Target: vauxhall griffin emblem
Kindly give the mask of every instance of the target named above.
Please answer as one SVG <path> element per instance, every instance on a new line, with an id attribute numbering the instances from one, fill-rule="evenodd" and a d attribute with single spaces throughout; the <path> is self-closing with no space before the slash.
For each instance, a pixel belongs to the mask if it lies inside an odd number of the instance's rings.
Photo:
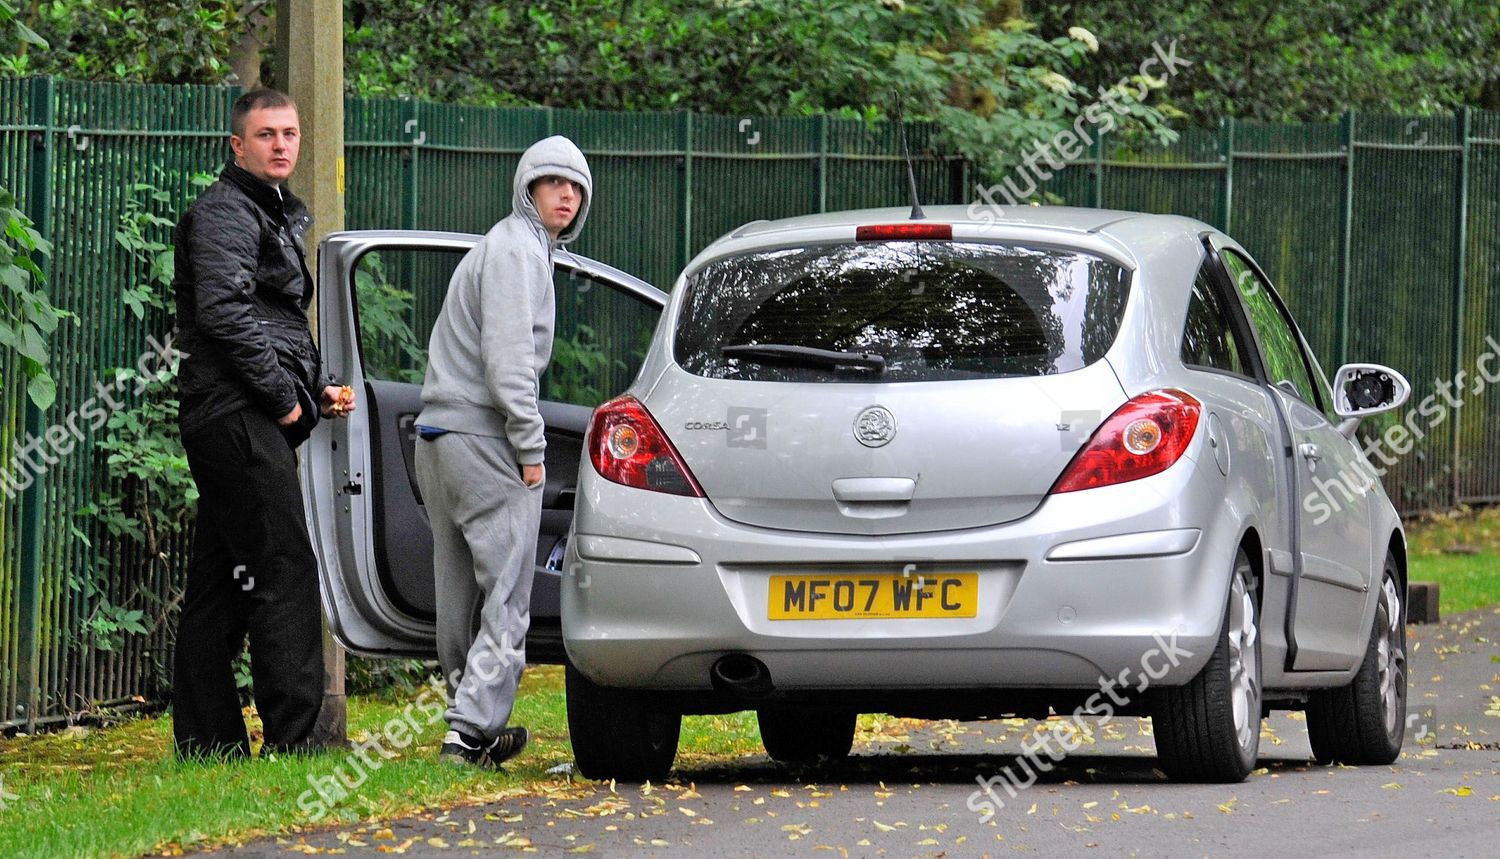
<path id="1" fill-rule="evenodd" d="M 884 446 L 892 440 L 897 430 L 895 417 L 889 410 L 881 406 L 871 406 L 862 410 L 854 420 L 854 435 L 861 444 L 872 448 Z"/>

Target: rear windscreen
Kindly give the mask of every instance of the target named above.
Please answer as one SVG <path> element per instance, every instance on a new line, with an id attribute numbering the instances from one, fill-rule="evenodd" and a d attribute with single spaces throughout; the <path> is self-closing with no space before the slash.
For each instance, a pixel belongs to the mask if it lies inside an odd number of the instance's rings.
<path id="1" fill-rule="evenodd" d="M 1079 369 L 1101 358 L 1116 337 L 1128 293 L 1129 271 L 1114 263 L 1083 252 L 970 243 L 913 241 L 874 244 L 830 245 L 743 254 L 711 263 L 687 280 L 688 292 L 675 336 L 675 360 L 687 371 L 708 378 L 767 381 L 900 382 L 1050 375 Z"/>

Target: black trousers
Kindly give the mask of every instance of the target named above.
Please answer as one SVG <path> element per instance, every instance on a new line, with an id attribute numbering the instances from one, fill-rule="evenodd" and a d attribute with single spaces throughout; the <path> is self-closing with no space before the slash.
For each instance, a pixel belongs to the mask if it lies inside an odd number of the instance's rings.
<path id="1" fill-rule="evenodd" d="M 292 751 L 309 747 L 321 704 L 323 685 L 321 612 L 316 563 L 306 525 L 295 455 L 272 418 L 249 407 L 217 419 L 182 439 L 200 496 L 194 543 L 176 642 L 173 692 L 174 732 L 178 757 L 245 756 L 251 751 L 233 676 L 233 664 L 248 634 L 254 696 L 264 727 L 265 751 Z"/>

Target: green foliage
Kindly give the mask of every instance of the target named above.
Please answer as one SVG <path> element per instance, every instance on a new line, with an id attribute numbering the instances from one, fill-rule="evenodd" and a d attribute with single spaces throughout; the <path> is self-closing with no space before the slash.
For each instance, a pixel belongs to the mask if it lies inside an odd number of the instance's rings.
<path id="1" fill-rule="evenodd" d="M 125 210 L 115 234 L 115 241 L 128 252 L 143 271 L 143 280 L 122 290 L 122 299 L 138 320 L 145 320 L 148 309 L 163 313 L 172 313 L 165 291 L 170 286 L 174 271 L 174 250 L 161 238 L 172 230 L 174 222 L 153 210 L 170 206 L 172 195 L 149 184 L 139 183 L 131 186 L 131 197 L 125 201 Z M 192 180 L 196 187 L 205 187 L 214 180 L 207 174 L 197 174 Z"/>
<path id="2" fill-rule="evenodd" d="M 170 581 L 194 514 L 198 495 L 177 430 L 179 404 L 176 396 L 177 354 L 146 355 L 136 366 L 112 370 L 113 384 L 126 406 L 111 413 L 95 449 L 103 456 L 111 482 L 96 504 L 85 507 L 79 514 L 98 520 L 112 537 L 138 546 L 147 570 L 143 582 Z M 165 331 L 171 328 L 172 306 L 166 297 L 172 278 L 172 249 L 167 239 L 174 223 L 161 213 L 171 204 L 171 196 L 149 184 L 134 185 L 114 238 L 128 252 L 139 281 L 122 289 L 122 300 L 149 330 Z M 117 604 L 91 571 L 73 580 L 73 588 L 87 591 L 93 608 L 82 631 L 102 650 L 117 649 L 124 635 L 149 635 L 169 621 L 182 597 L 180 586 L 158 594 L 143 586 Z M 193 182 L 201 188 L 211 177 L 195 176 Z"/>
<path id="3" fill-rule="evenodd" d="M 578 324 L 572 336 L 559 337 L 554 340 L 551 362 L 543 379 L 543 397 L 563 402 L 593 406 L 603 402 L 608 394 L 601 386 L 611 368 L 623 371 L 628 368 L 622 360 L 612 360 L 594 328 L 586 324 Z"/>
<path id="4" fill-rule="evenodd" d="M 1246 0 L 1163 3 L 1146 0 L 1105 0 L 1091 3 L 1034 5 L 1043 31 L 1061 32 L 1071 25 L 1083 25 L 1098 35 L 1102 62 L 1081 70 L 1080 81 L 1089 87 L 1113 81 L 1152 55 L 1152 43 L 1179 39 L 1181 55 L 1195 62 L 1168 91 L 1169 101 L 1199 124 L 1214 124 L 1222 115 L 1279 122 L 1332 120 L 1348 108 L 1383 113 L 1434 113 L 1467 104 L 1500 108 L 1500 103 L 1487 104 L 1490 91 L 1500 97 L 1500 7 L 1491 0 L 1407 0 L 1351 3 L 1346 0 L 1315 0 L 1288 6 Z"/>
<path id="5" fill-rule="evenodd" d="M 1092 97 L 1072 79 L 1093 61 L 1088 45 L 1075 37 L 1041 38 L 1020 21 L 997 21 L 993 1 L 897 0 L 684 0 L 650 3 L 543 0 L 519 8 L 421 0 L 350 0 L 346 4 L 346 82 L 354 95 L 416 95 L 446 102 L 547 105 L 632 111 L 685 109 L 732 115 L 835 113 L 869 120 L 897 116 L 938 120 L 947 136 L 944 141 L 992 172 L 1010 167 L 1021 143 L 1048 138 L 1070 124 Z M 1150 87 L 1122 90 L 1120 125 L 1160 138 L 1170 138 L 1163 116 L 1148 104 Z"/>
<path id="6" fill-rule="evenodd" d="M 37 47 L 46 51 L 49 47 L 48 42 L 19 18 L 19 13 L 14 4 L 6 0 L 0 0 L 0 31 L 1 37 L 10 40 L 20 45 Z"/>
<path id="7" fill-rule="evenodd" d="M 27 44 L 38 44 L 20 35 L 12 36 L 9 44 L 0 43 L 0 69 L 11 75 L 55 75 L 74 79 L 174 83 L 222 83 L 230 73 L 229 57 L 244 31 L 251 9 L 265 4 L 254 0 L 179 0 L 169 6 L 150 0 L 38 0 L 27 17 L 35 35 L 52 44 L 51 50 L 27 51 Z"/>
<path id="8" fill-rule="evenodd" d="M 742 115 L 834 113 L 867 117 L 889 112 L 898 97 L 909 115 L 951 120 L 953 109 L 996 120 L 990 143 L 1003 146 L 1007 121 L 1038 121 L 1080 97 L 1045 93 L 1050 71 L 1069 78 L 1089 94 L 1133 77 L 1156 43 L 1178 39 L 1194 66 L 1166 92 L 1167 104 L 1208 125 L 1225 115 L 1276 121 L 1324 120 L 1349 107 L 1387 113 L 1435 112 L 1466 103 L 1500 110 L 1500 7 L 1489 0 L 1400 0 L 1390 3 L 1321 0 L 1289 6 L 1250 2 L 1111 0 L 1096 3 L 909 0 L 535 0 L 526 4 L 485 4 L 448 0 L 344 0 L 346 79 L 351 95 L 411 95 L 452 103 L 507 105 L 533 104 L 632 111 L 681 109 Z M 93 80 L 222 83 L 242 40 L 269 9 L 268 0 L 186 0 L 166 6 L 146 0 L 36 0 L 21 14 L 11 0 L 0 0 L 0 70 L 12 75 L 47 74 Z M 1083 26 L 1099 38 L 1099 54 L 1082 59 L 1064 49 L 1072 26 Z M 1009 20 L 1022 6 L 1042 38 Z M 1157 119 L 1147 112 L 1135 118 L 1154 133 Z"/>
<path id="9" fill-rule="evenodd" d="M 32 222 L 17 208 L 14 196 L 6 189 L 0 187 L 0 221 L 4 226 L 4 234 L 0 241 L 0 283 L 5 287 L 0 293 L 0 347 L 18 353 L 28 384 L 28 396 L 37 407 L 46 410 L 56 399 L 56 382 L 48 371 L 49 355 L 48 340 L 64 319 L 79 323 L 75 314 L 55 307 L 42 289 L 46 277 L 36 259 L 50 255 L 52 246 L 35 230 Z"/>
<path id="10" fill-rule="evenodd" d="M 360 333 L 365 373 L 374 379 L 422 384 L 424 378 L 426 363 L 426 352 L 413 330 L 409 320 L 412 314 L 414 294 L 392 284 L 383 259 L 377 250 L 363 257 L 355 271 L 356 300 L 360 319 Z"/>
<path id="11" fill-rule="evenodd" d="M 0 239 L 0 281 L 5 288 L 0 294 L 0 348 L 18 353 L 27 382 L 27 395 L 39 409 L 46 410 L 56 399 L 57 384 L 47 369 L 49 358 L 48 339 L 64 319 L 71 319 L 77 324 L 76 316 L 53 305 L 44 290 L 45 276 L 37 261 L 51 254 L 51 246 L 34 227 L 33 223 L 19 208 L 14 194 L 0 186 L 0 220 L 5 234 Z M 0 0 L 0 39 L 9 39 L 23 46 L 48 47 L 47 42 L 22 22 L 14 6 L 6 0 Z"/>
<path id="12" fill-rule="evenodd" d="M 345 687 L 347 695 L 383 694 L 395 700 L 409 700 L 441 673 L 437 663 L 415 659 L 369 658 L 351 654 L 346 657 Z"/>

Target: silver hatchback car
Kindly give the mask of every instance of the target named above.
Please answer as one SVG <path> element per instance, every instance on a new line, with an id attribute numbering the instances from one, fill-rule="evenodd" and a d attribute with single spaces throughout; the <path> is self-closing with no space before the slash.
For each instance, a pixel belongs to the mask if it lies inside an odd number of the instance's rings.
<path id="1" fill-rule="evenodd" d="M 571 738 L 580 772 L 593 778 L 658 779 L 672 767 L 682 715 L 754 709 L 770 757 L 787 762 L 848 754 L 859 712 L 966 719 L 1104 712 L 1151 715 L 1162 770 L 1181 780 L 1238 781 L 1255 766 L 1262 715 L 1271 709 L 1303 709 L 1318 760 L 1384 764 L 1398 756 L 1405 725 L 1405 544 L 1400 520 L 1353 437 L 1360 418 L 1401 406 L 1411 389 L 1397 371 L 1368 363 L 1341 368 L 1330 385 L 1272 285 L 1241 246 L 1208 225 L 1186 218 L 1060 207 L 1019 208 L 977 219 L 962 207 L 933 207 L 918 221 L 901 209 L 846 212 L 748 224 L 705 248 L 677 281 L 632 386 L 591 415 L 559 591 Z"/>

